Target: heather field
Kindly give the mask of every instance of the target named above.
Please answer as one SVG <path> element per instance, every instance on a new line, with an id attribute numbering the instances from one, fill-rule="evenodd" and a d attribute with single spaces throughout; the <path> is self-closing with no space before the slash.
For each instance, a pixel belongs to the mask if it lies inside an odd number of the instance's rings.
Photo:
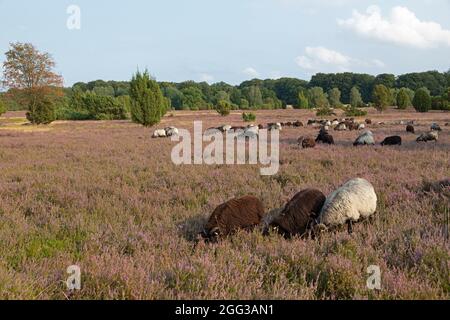
<path id="1" fill-rule="evenodd" d="M 404 142 L 400 147 L 352 147 L 357 132 L 332 132 L 337 145 L 304 150 L 297 146 L 297 137 L 317 134 L 318 128 L 286 128 L 281 133 L 281 166 L 278 174 L 268 177 L 260 176 L 260 166 L 174 166 L 170 157 L 174 144 L 168 139 L 150 139 L 153 131 L 127 121 L 87 122 L 55 122 L 48 126 L 27 125 L 23 113 L 6 112 L 0 120 L 0 299 L 450 299 L 450 242 L 446 237 L 446 217 L 449 213 L 448 193 L 422 192 L 422 183 L 450 177 L 450 127 L 443 126 L 450 121 L 450 113 L 436 112 L 421 114 L 411 111 L 390 110 L 380 115 L 372 110 L 368 116 L 376 123 L 370 126 L 379 144 L 387 135 L 402 135 Z M 264 237 L 258 231 L 238 234 L 218 244 L 208 245 L 201 243 L 193 250 L 195 236 L 216 206 L 234 197 L 251 194 L 261 198 L 267 211 L 282 206 L 297 192 L 308 187 L 318 188 L 327 194 L 350 178 L 364 177 L 374 185 L 379 198 L 378 211 L 373 221 L 355 225 L 352 236 L 344 229 L 325 234 L 319 239 L 285 239 L 276 235 Z M 173 126 L 192 130 L 194 120 L 202 120 L 205 128 L 222 124 L 243 125 L 240 112 L 234 112 L 228 117 L 220 117 L 214 112 L 174 112 L 166 116 L 158 127 Z M 300 120 L 304 122 L 315 117 L 312 112 L 295 110 L 257 111 L 257 123 Z M 417 120 L 416 133 L 428 131 L 432 122 L 438 122 L 443 129 L 438 143 L 416 144 L 416 135 L 406 133 L 404 125 L 393 124 L 399 120 Z M 66 289 L 67 269 L 71 264 L 80 266 L 82 274 L 82 290 L 71 295 Z M 367 267 L 378 264 L 382 272 L 382 289 L 373 291 L 366 287 Z"/>

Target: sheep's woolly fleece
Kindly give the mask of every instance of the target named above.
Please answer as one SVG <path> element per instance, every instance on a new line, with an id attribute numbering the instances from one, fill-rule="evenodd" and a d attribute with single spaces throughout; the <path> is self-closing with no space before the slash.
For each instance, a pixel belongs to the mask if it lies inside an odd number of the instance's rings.
<path id="1" fill-rule="evenodd" d="M 327 199 L 322 209 L 319 219 L 319 223 L 329 226 L 337 226 L 345 224 L 348 221 L 358 221 L 363 218 L 367 218 L 375 213 L 377 206 L 377 196 L 373 187 L 367 180 L 358 178 L 349 181 L 331 194 Z"/>

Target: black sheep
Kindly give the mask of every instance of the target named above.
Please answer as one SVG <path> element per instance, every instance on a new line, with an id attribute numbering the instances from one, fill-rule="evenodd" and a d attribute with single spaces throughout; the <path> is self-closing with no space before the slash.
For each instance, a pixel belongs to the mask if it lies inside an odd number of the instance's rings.
<path id="1" fill-rule="evenodd" d="M 402 138 L 399 136 L 391 136 L 386 138 L 385 138 L 383 142 L 380 144 L 383 146 L 388 145 L 402 145 Z"/>

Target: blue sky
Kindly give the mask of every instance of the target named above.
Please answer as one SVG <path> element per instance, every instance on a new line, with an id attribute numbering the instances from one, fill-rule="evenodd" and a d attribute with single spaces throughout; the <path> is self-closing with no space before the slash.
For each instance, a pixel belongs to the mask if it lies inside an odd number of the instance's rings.
<path id="1" fill-rule="evenodd" d="M 6 52 L 11 41 L 32 42 L 41 50 L 51 52 L 57 63 L 57 71 L 63 75 L 66 86 L 78 81 L 88 81 L 97 79 L 114 80 L 128 80 L 137 67 L 148 68 L 153 76 L 162 81 L 205 80 L 209 82 L 225 81 L 234 84 L 253 78 L 275 78 L 286 76 L 308 79 L 316 72 L 332 72 L 349 71 L 376 74 L 387 72 L 397 74 L 435 69 L 441 71 L 450 70 L 450 0 L 375 1 L 357 0 L 175 0 L 154 1 L 134 0 L 58 0 L 0 0 L 0 52 Z M 69 5 L 77 5 L 81 11 L 81 30 L 69 30 L 66 25 L 69 15 L 66 11 Z M 5 58 L 2 53 L 0 63 Z"/>

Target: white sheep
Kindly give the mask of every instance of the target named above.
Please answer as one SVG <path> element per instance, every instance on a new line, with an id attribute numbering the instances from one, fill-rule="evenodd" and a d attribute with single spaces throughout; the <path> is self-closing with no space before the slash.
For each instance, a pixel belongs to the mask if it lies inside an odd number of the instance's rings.
<path id="1" fill-rule="evenodd" d="M 166 130 L 162 129 L 158 129 L 160 130 L 155 130 L 152 136 L 152 138 L 158 138 L 167 137 L 166 132 Z"/>
<path id="2" fill-rule="evenodd" d="M 317 222 L 319 226 L 325 229 L 341 226 L 347 223 L 349 233 L 352 233 L 352 223 L 368 218 L 376 212 L 377 208 L 377 196 L 371 183 L 364 179 L 357 178 L 347 182 L 327 197 L 327 199 L 322 209 Z"/>
<path id="3" fill-rule="evenodd" d="M 166 133 L 166 137 L 168 137 L 177 136 L 179 133 L 178 129 L 175 127 L 168 127 L 164 129 Z"/>

